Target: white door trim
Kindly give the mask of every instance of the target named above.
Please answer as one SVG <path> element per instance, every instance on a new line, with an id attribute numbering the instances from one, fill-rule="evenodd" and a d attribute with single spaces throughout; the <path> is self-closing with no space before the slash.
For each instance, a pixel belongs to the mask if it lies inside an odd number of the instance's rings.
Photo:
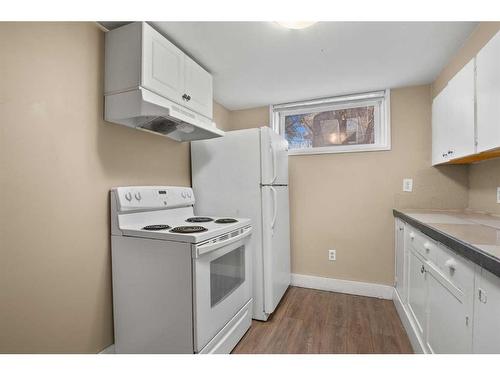
<path id="1" fill-rule="evenodd" d="M 312 276 L 309 275 L 293 274 L 291 276 L 291 284 L 295 286 L 300 287 L 343 293 L 392 300 L 394 292 L 394 287 L 386 285 L 354 281 Z"/>

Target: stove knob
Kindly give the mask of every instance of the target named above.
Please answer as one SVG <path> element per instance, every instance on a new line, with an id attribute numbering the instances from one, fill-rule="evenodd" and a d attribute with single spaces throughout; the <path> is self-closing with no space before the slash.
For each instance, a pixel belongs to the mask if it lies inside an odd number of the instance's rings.
<path id="1" fill-rule="evenodd" d="M 136 194 L 134 195 L 137 201 L 140 201 L 142 198 L 141 194 L 139 193 L 141 192 L 136 192 L 138 193 L 134 193 Z"/>
<path id="2" fill-rule="evenodd" d="M 186 198 L 186 194 L 183 190 L 181 193 L 181 197 L 185 199 Z"/>
<path id="3" fill-rule="evenodd" d="M 126 200 L 128 200 L 130 202 L 132 199 L 132 194 L 129 192 L 128 191 L 125 195 Z"/>

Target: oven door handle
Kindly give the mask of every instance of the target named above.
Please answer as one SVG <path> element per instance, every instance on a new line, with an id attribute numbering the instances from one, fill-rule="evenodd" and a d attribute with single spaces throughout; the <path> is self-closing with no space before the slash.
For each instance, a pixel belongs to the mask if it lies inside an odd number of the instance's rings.
<path id="1" fill-rule="evenodd" d="M 228 245 L 238 241 L 249 235 L 252 231 L 252 227 L 248 227 L 243 229 L 241 233 L 224 241 L 220 241 L 212 243 L 208 243 L 204 245 L 201 245 L 196 248 L 196 253 L 198 257 L 209 252 L 211 252 L 220 248 Z"/>

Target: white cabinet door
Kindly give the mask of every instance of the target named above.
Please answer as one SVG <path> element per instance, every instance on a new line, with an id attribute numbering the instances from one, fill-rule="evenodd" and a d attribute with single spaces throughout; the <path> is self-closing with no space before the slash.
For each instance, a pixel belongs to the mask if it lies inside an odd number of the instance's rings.
<path id="1" fill-rule="evenodd" d="M 447 115 L 448 130 L 447 139 L 448 137 L 449 148 L 446 152 L 450 155 L 450 159 L 458 158 L 474 154 L 475 152 L 475 61 L 473 59 L 449 81 L 447 95 L 449 96 L 446 100 L 448 107 Z"/>
<path id="2" fill-rule="evenodd" d="M 474 328 L 473 349 L 474 353 L 493 353 L 500 354 L 500 278 L 483 269 L 477 269 L 476 274 L 476 292 L 474 306 Z"/>
<path id="3" fill-rule="evenodd" d="M 497 33 L 477 55 L 476 61 L 477 119 L 477 151 L 480 152 L 500 147 L 500 33 Z"/>
<path id="4" fill-rule="evenodd" d="M 443 163 L 449 160 L 448 149 L 449 151 L 449 134 L 448 130 L 449 110 L 448 111 L 449 106 L 448 102 L 449 96 L 448 92 L 450 87 L 446 86 L 434 99 L 432 105 L 432 165 Z"/>
<path id="5" fill-rule="evenodd" d="M 406 303 L 406 284 L 407 284 L 405 279 L 406 275 L 405 268 L 407 262 L 405 258 L 406 258 L 406 253 L 404 244 L 405 228 L 404 222 L 400 219 L 396 219 L 395 222 L 395 287 L 401 299 L 404 304 Z"/>
<path id="6" fill-rule="evenodd" d="M 182 97 L 184 93 L 184 53 L 150 26 L 146 23 L 142 23 L 143 27 L 142 46 L 143 51 L 142 58 L 142 86 L 173 101 L 185 105 Z"/>
<path id="7" fill-rule="evenodd" d="M 426 275 L 424 263 L 416 254 L 414 251 L 410 250 L 408 254 L 408 306 L 413 319 L 415 321 L 419 335 L 423 338 L 425 337 L 426 327 L 426 310 L 427 294 Z"/>
<path id="8" fill-rule="evenodd" d="M 213 103 L 212 76 L 194 61 L 187 56 L 185 56 L 184 63 L 184 94 L 188 96 L 184 100 L 184 105 L 189 108 L 211 119 L 213 117 L 212 110 Z"/>
<path id="9" fill-rule="evenodd" d="M 434 98 L 432 106 L 432 164 L 434 165 L 446 162 L 453 159 L 475 154 L 475 107 L 474 60 L 472 60 L 449 81 L 447 86 Z"/>
<path id="10" fill-rule="evenodd" d="M 428 266 L 427 270 L 428 294 L 428 310 L 427 345 L 432 353 L 445 354 L 471 353 L 472 343 L 472 301 L 471 296 L 464 293 L 455 287 L 437 272 Z"/>

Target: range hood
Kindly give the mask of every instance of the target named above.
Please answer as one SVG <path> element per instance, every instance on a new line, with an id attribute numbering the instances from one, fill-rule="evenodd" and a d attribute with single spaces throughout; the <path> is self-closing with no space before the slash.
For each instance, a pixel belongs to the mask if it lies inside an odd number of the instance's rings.
<path id="1" fill-rule="evenodd" d="M 205 117 L 180 106 L 173 102 L 142 87 L 139 87 L 133 90 L 107 95 L 105 97 L 105 120 L 111 122 L 169 137 L 178 141 L 190 141 L 220 137 L 224 135 L 223 131 L 218 129 L 212 121 Z"/>

